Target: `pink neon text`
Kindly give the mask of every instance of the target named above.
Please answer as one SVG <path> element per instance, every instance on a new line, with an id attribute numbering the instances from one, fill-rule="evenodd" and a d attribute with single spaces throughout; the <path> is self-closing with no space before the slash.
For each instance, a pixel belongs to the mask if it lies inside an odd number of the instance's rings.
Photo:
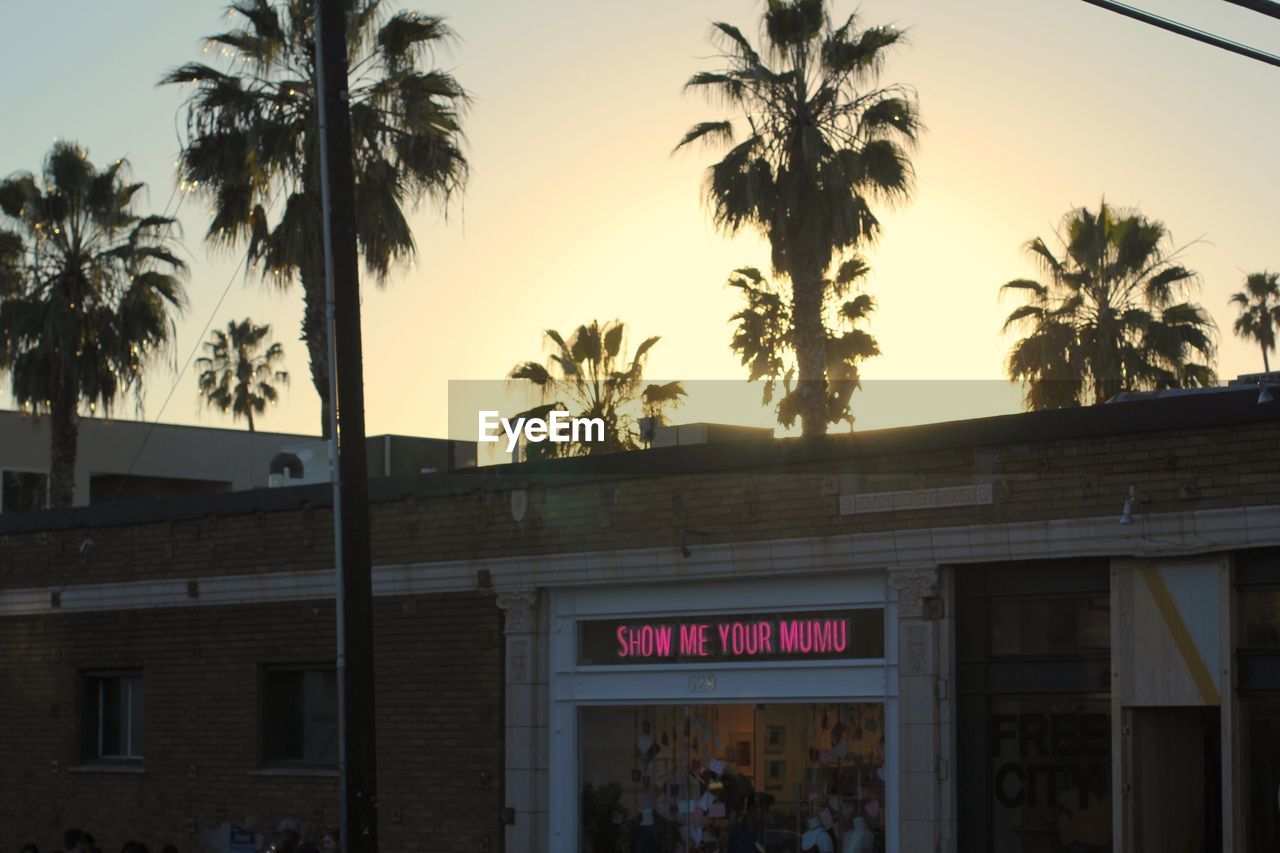
<path id="1" fill-rule="evenodd" d="M 848 621 L 842 618 L 820 618 L 771 621 L 736 621 L 712 624 L 705 623 L 620 625 L 616 628 L 617 658 L 668 659 L 674 656 L 691 658 L 715 656 L 729 658 L 748 658 L 772 655 L 840 654 L 849 648 Z M 713 649 L 711 645 L 717 639 L 719 650 Z"/>

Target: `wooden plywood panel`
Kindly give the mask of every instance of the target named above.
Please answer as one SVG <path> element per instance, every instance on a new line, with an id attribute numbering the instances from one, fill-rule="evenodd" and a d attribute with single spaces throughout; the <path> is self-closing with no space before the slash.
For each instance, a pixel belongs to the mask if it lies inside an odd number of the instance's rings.
<path id="1" fill-rule="evenodd" d="M 1220 705 L 1220 633 L 1221 618 L 1220 565 L 1215 561 L 1178 562 L 1162 565 L 1154 561 L 1126 561 L 1118 566 L 1113 587 L 1115 692 L 1122 707 Z"/>

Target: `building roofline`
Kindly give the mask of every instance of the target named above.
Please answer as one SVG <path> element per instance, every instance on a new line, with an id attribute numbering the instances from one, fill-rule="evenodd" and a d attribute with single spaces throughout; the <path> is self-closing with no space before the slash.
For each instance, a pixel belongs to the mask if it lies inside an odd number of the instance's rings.
<path id="1" fill-rule="evenodd" d="M 634 479 L 673 474 L 778 468 L 794 465 L 943 450 L 1089 439 L 1109 436 L 1222 427 L 1280 421 L 1280 401 L 1259 404 L 1257 388 L 1247 386 L 1238 391 L 1136 400 L 1110 405 L 1013 414 L 817 437 L 759 439 L 667 447 L 633 452 L 509 464 L 409 476 L 371 479 L 369 486 L 370 503 L 390 502 L 409 496 L 434 496 L 489 490 Z M 332 506 L 332 485 L 322 484 L 200 495 L 154 501 L 119 503 L 0 515 L 0 534 L 100 527 L 294 509 L 306 506 L 323 509 Z"/>
<path id="2" fill-rule="evenodd" d="M 174 429 L 195 430 L 251 436 L 290 438 L 301 441 L 320 440 L 320 436 L 314 435 L 258 430 L 251 432 L 246 428 L 163 422 L 153 422 L 113 417 L 81 416 L 80 425 L 109 426 L 121 426 L 130 428 L 149 429 L 153 428 L 168 430 Z M 48 415 L 36 415 L 12 409 L 0 409 L 0 418 L 12 418 L 33 423 L 38 423 L 47 419 Z"/>

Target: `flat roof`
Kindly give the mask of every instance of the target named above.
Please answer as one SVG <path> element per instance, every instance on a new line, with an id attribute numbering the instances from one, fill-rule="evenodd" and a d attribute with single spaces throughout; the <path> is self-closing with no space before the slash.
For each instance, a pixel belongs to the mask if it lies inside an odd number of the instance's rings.
<path id="1" fill-rule="evenodd" d="M 241 435 L 272 436 L 296 439 L 300 441 L 319 440 L 320 436 L 314 435 L 279 432 L 258 429 L 251 433 L 244 427 L 208 426 L 203 425 L 145 421 L 113 417 L 85 416 L 80 417 L 80 426 L 95 426 L 166 430 L 191 430 Z M 37 423 L 48 418 L 47 415 L 36 416 L 29 413 L 16 410 L 0 409 L 0 419 L 11 419 L 31 423 Z"/>

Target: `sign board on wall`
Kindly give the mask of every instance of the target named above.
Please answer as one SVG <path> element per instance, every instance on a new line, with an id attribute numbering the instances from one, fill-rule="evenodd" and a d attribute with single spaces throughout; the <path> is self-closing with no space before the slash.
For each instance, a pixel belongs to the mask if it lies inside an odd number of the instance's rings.
<path id="1" fill-rule="evenodd" d="M 580 666 L 860 659 L 878 659 L 884 657 L 884 613 L 882 607 L 832 611 L 697 615 L 672 617 L 587 620 L 578 622 L 578 662 Z"/>
<path id="2" fill-rule="evenodd" d="M 232 825 L 229 830 L 229 845 L 228 849 L 229 853 L 254 853 L 256 850 L 256 839 L 253 833 L 249 831 Z"/>

